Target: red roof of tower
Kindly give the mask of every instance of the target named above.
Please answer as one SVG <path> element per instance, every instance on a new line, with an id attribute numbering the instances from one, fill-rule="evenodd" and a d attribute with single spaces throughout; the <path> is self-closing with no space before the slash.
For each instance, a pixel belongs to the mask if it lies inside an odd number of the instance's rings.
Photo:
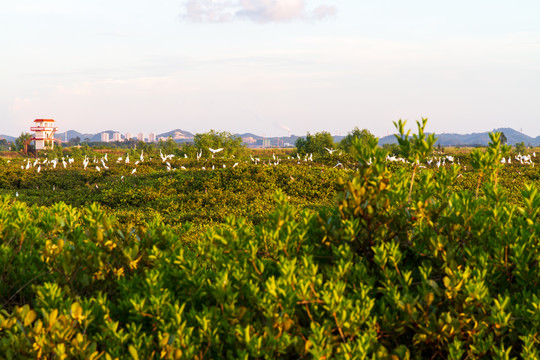
<path id="1" fill-rule="evenodd" d="M 35 119 L 34 122 L 55 122 L 55 120 L 51 119 Z"/>

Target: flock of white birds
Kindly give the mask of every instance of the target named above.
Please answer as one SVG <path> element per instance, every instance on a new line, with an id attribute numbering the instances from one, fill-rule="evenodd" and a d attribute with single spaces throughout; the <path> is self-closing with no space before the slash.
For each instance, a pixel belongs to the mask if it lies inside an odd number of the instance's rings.
<path id="1" fill-rule="evenodd" d="M 64 168 L 72 167 L 75 163 L 75 158 L 67 156 L 60 159 L 56 158 L 51 160 L 45 159 L 26 159 L 20 167 L 26 171 L 33 170 L 37 173 L 41 172 L 42 168 L 49 169 L 56 169 L 60 164 Z M 298 154 L 294 157 L 289 156 L 283 159 L 273 153 L 271 159 L 265 160 L 250 155 L 250 160 L 253 165 L 261 164 L 273 166 L 278 166 L 284 160 L 290 163 L 295 163 L 299 165 L 303 163 L 313 162 L 313 153 L 302 156 Z M 108 154 L 106 153 L 100 158 L 94 157 L 91 159 L 86 155 L 82 161 L 83 170 L 94 169 L 98 172 L 109 170 L 109 163 Z M 426 165 L 417 163 L 419 167 L 433 166 L 438 168 L 447 164 L 459 164 L 459 159 L 455 159 L 453 156 L 447 155 L 448 156 L 434 157 L 427 159 Z M 536 158 L 536 152 L 531 154 L 525 155 L 518 154 L 513 157 L 516 164 L 534 166 L 533 158 Z M 162 163 L 166 165 L 166 171 L 175 171 L 179 169 L 171 165 L 175 154 L 163 154 L 161 149 L 159 155 Z M 133 167 L 130 171 L 131 175 L 135 175 L 137 171 L 137 165 L 149 160 L 144 155 L 144 151 L 141 151 L 139 158 L 133 162 Z M 386 161 L 391 162 L 395 162 L 410 163 L 405 158 L 387 155 Z M 117 157 L 115 163 L 120 164 L 131 164 L 130 156 L 127 152 L 125 157 Z M 212 160 L 214 155 L 224 150 L 223 148 L 214 149 L 208 148 L 211 153 Z M 502 157 L 501 164 L 512 164 L 512 156 L 506 158 Z M 334 168 L 345 168 L 343 164 L 338 160 L 341 153 L 337 154 L 338 161 Z M 195 158 L 197 161 L 201 160 L 203 154 L 202 150 L 196 153 Z M 338 150 L 336 149 L 324 148 L 332 155 Z M 233 169 L 238 166 L 240 162 L 235 162 L 232 166 Z M 187 170 L 185 166 L 180 166 L 179 170 Z M 215 170 L 215 165 L 212 165 L 209 169 Z M 207 170 L 203 165 L 199 170 Z M 226 164 L 222 164 L 222 168 L 227 168 Z M 371 159 L 366 163 L 371 166 Z M 186 155 L 184 155 L 185 160 L 190 158 Z M 121 181 L 126 177 L 122 174 Z M 234 154 L 230 157 L 234 160 Z M 14 195 L 18 197 L 18 192 Z M 243 163 L 249 163 L 247 160 Z"/>
<path id="2" fill-rule="evenodd" d="M 75 163 L 75 159 L 68 156 L 59 159 L 57 158 L 51 160 L 45 159 L 28 159 L 21 165 L 21 169 L 26 170 L 35 170 L 38 174 L 43 169 L 56 169 L 58 165 L 64 168 L 72 167 Z M 289 156 L 285 158 L 281 158 L 273 154 L 271 158 L 264 160 L 249 154 L 251 163 L 256 165 L 260 164 L 278 166 L 284 159 L 289 163 L 294 163 L 299 164 L 309 162 L 313 162 L 313 153 L 302 156 L 298 155 L 293 157 Z M 106 153 L 100 158 L 96 157 L 90 158 L 86 155 L 82 161 L 82 166 L 84 170 L 93 169 L 98 172 L 109 170 L 109 161 L 108 154 Z M 459 164 L 459 159 L 456 159 L 452 156 L 449 155 L 445 156 L 428 158 L 425 164 L 416 163 L 421 167 L 431 166 L 439 168 L 448 164 Z M 131 164 L 133 159 L 133 168 L 130 170 L 132 175 L 136 174 L 138 165 L 151 159 L 146 158 L 142 150 L 137 160 L 131 158 L 128 152 L 125 157 L 117 157 L 114 163 L 121 164 Z M 502 158 L 501 163 L 506 164 L 512 164 L 513 159 L 517 163 L 524 165 L 529 165 L 534 166 L 533 158 L 537 157 L 535 152 L 531 154 L 525 155 L 518 154 L 513 157 Z M 172 163 L 175 156 L 174 154 L 165 154 L 160 150 L 159 154 L 161 161 L 166 167 L 166 171 L 187 170 L 185 166 L 173 167 Z M 405 158 L 387 155 L 386 161 L 391 162 L 395 162 L 410 163 Z M 212 160 L 216 154 L 224 150 L 223 148 L 214 149 L 208 148 L 211 154 Z M 338 160 L 342 153 L 336 154 L 337 164 L 332 167 L 336 168 L 340 167 L 344 169 L 344 165 Z M 203 150 L 197 152 L 194 158 L 198 161 L 202 159 Z M 335 149 L 324 148 L 332 155 L 339 150 Z M 236 162 L 231 166 L 235 169 L 240 163 Z M 201 166 L 200 170 L 207 170 L 205 166 Z M 212 165 L 210 169 L 214 170 L 217 165 Z M 226 168 L 227 164 L 221 164 L 222 168 Z M 371 166 L 371 159 L 366 163 Z M 184 155 L 185 160 L 190 158 L 186 155 Z M 235 159 L 233 154 L 230 159 Z M 243 163 L 250 163 L 247 160 Z"/>

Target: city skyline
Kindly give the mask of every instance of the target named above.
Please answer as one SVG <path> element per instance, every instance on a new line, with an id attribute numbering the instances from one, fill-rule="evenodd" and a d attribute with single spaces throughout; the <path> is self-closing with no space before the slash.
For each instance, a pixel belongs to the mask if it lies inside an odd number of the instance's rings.
<path id="1" fill-rule="evenodd" d="M 393 121 L 407 118 L 411 129 L 421 117 L 429 117 L 428 130 L 437 133 L 474 133 L 502 127 L 513 127 L 533 136 L 540 135 L 540 26 L 537 20 L 540 3 L 532 0 L 513 3 L 498 1 L 435 3 L 425 1 L 364 3 L 341 0 L 279 0 L 271 1 L 163 0 L 159 4 L 142 1 L 93 2 L 52 0 L 45 4 L 36 0 L 3 3 L 0 18 L 6 30 L 0 36 L 4 51 L 0 64 L 5 71 L 0 74 L 0 134 L 20 134 L 34 118 L 54 118 L 66 128 L 94 134 L 104 128 L 116 128 L 136 134 L 141 131 L 160 133 L 180 127 L 199 134 L 214 129 L 236 133 L 249 132 L 269 136 L 303 135 L 326 130 L 334 134 L 345 134 L 355 127 L 365 128 L 380 137 L 394 132 Z"/>

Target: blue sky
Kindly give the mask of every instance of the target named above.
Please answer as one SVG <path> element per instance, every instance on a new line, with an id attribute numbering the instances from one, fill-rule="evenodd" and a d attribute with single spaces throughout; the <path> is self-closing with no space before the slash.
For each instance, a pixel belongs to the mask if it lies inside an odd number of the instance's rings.
<path id="1" fill-rule="evenodd" d="M 356 126 L 368 129 L 378 137 L 394 132 L 392 121 L 408 118 L 410 126 L 421 117 L 429 117 L 429 131 L 466 133 L 485 131 L 500 127 L 512 127 L 534 137 L 540 133 L 540 1 L 402 1 L 392 0 L 372 2 L 352 0 L 95 0 L 16 0 L 0 4 L 0 133 L 15 135 L 28 130 L 34 118 L 54 118 L 61 130 L 73 129 L 83 132 L 114 130 L 122 132 L 161 132 L 181 128 L 195 133 L 214 129 L 271 136 L 323 131 L 344 135 Z"/>

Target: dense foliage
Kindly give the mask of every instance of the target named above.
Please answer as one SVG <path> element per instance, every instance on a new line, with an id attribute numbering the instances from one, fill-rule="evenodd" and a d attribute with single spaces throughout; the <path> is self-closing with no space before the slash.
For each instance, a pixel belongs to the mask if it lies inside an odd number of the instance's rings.
<path id="1" fill-rule="evenodd" d="M 225 131 L 218 131 L 212 130 L 209 132 L 203 133 L 199 133 L 194 136 L 194 146 L 198 149 L 206 156 L 210 154 L 209 148 L 216 149 L 222 149 L 222 155 L 232 155 L 230 154 L 238 155 L 243 148 L 241 138 Z"/>
<path id="2" fill-rule="evenodd" d="M 312 154 L 323 155 L 327 150 L 325 149 L 333 149 L 334 145 L 334 141 L 332 135 L 328 132 L 324 131 L 322 132 L 318 132 L 314 134 L 307 133 L 305 138 L 300 136 L 295 142 L 295 146 L 299 154 L 305 155 L 306 154 Z"/>
<path id="3" fill-rule="evenodd" d="M 215 172 L 153 173 L 149 164 L 139 167 L 140 176 L 121 181 L 112 174 L 102 183 L 102 173 L 77 172 L 80 182 L 88 182 L 87 195 L 100 182 L 93 199 L 112 209 L 119 206 L 131 191 L 134 208 L 172 203 L 167 197 L 190 189 L 199 190 L 194 199 L 210 192 L 209 202 L 230 190 L 230 197 L 246 185 L 275 184 L 275 208 L 256 222 L 248 215 L 226 217 L 222 224 L 210 227 L 196 241 L 186 240 L 189 224 L 171 227 L 160 218 L 135 227 L 110 217 L 102 206 L 52 201 L 48 207 L 32 206 L 12 196 L 0 197 L 0 352 L 7 358 L 196 358 L 389 358 L 396 359 L 419 358 L 539 358 L 540 336 L 540 192 L 528 183 L 510 193 L 519 193 L 520 199 L 510 200 L 503 188 L 508 170 L 495 162 L 506 150 L 495 135 L 487 152 L 462 162 L 477 169 L 464 175 L 458 164 L 425 171 L 416 161 L 426 158 L 432 140 L 425 138 L 423 121 L 415 138 L 401 136 L 400 149 L 415 162 L 405 165 L 387 162 L 387 153 L 376 145 L 376 139 L 356 143 L 357 166 L 354 172 L 341 172 L 342 180 L 334 179 L 339 194 L 332 206 L 318 206 L 310 211 L 296 209 L 286 198 L 297 198 L 303 190 L 311 201 L 325 190 L 310 181 L 295 189 L 297 179 L 321 174 L 321 167 L 228 167 Z M 44 188 L 48 179 L 35 180 L 21 171 L 21 189 L 27 182 L 41 181 Z M 530 169 L 529 183 L 538 183 L 538 167 Z M 4 176 L 2 188 L 14 186 L 11 176 Z M 325 168 L 324 177 L 338 172 Z M 24 190 L 25 200 L 31 200 L 31 192 Z M 478 182 L 478 169 L 485 173 Z M 253 190 L 267 194 L 265 187 Z M 153 183 L 162 185 L 135 188 Z"/>

